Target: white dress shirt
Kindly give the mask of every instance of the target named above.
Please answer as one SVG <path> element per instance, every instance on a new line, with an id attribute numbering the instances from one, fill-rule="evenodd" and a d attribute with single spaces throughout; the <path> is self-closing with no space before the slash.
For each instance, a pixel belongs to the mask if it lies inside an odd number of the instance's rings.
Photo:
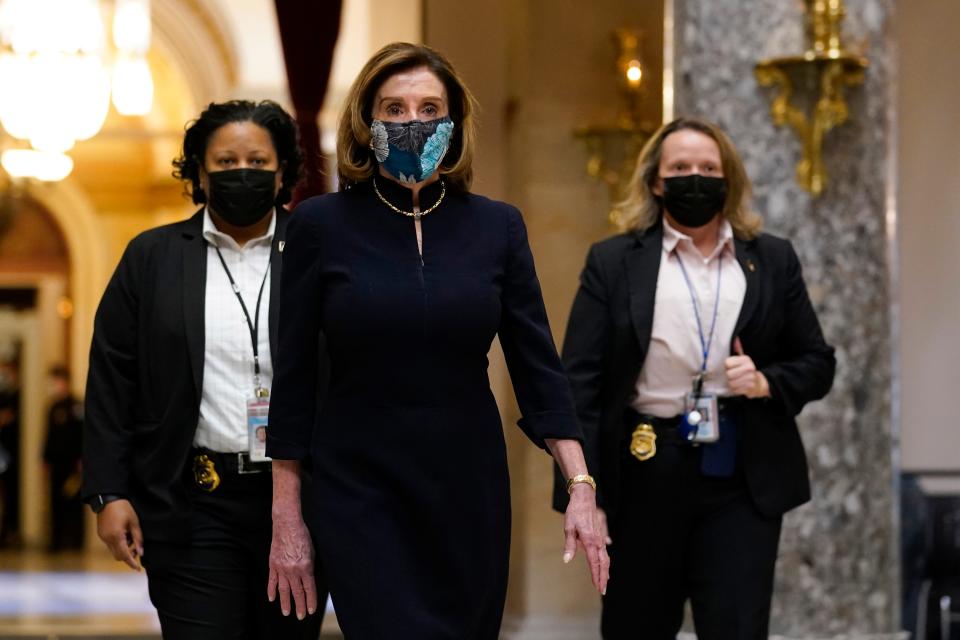
<path id="1" fill-rule="evenodd" d="M 720 268 L 720 289 L 715 329 L 708 359 L 703 391 L 723 397 L 730 395 L 726 378 L 724 362 L 731 354 L 733 334 L 746 291 L 746 279 L 736 258 L 732 228 L 726 220 L 721 222 L 718 245 L 707 258 L 702 255 L 690 237 L 676 230 L 664 218 L 662 252 L 656 288 L 651 338 L 647 354 L 636 384 L 636 394 L 630 405 L 640 413 L 667 418 L 683 413 L 686 394 L 692 390 L 694 378 L 701 369 L 703 353 L 690 291 L 680 265 L 681 260 L 695 292 L 704 339 L 708 340 L 717 299 L 718 263 Z"/>
<path id="2" fill-rule="evenodd" d="M 250 330 L 245 316 L 215 249 L 219 248 L 244 301 L 253 322 L 260 288 L 264 282 L 260 312 L 258 344 L 261 386 L 270 390 L 273 372 L 269 337 L 270 279 L 268 270 L 276 221 L 274 213 L 266 235 L 250 240 L 242 248 L 232 237 L 216 229 L 209 213 L 204 211 L 203 236 L 208 244 L 205 301 L 205 334 L 204 367 L 199 419 L 194 439 L 195 446 L 228 453 L 248 451 L 246 402 L 254 397 L 254 361 Z"/>

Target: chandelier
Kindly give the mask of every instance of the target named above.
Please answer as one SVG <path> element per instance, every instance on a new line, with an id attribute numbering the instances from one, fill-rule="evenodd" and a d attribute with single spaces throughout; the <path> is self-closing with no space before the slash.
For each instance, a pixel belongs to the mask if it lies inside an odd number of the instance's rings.
<path id="1" fill-rule="evenodd" d="M 153 83 L 146 57 L 150 42 L 151 25 L 149 0 L 0 0 L 0 124 L 9 136 L 19 141 L 15 147 L 4 149 L 0 163 L 12 177 L 31 177 L 48 181 L 62 180 L 72 171 L 73 161 L 66 153 L 79 141 L 93 137 L 101 130 L 112 102 L 118 113 L 129 116 L 149 114 L 153 100 Z M 107 19 L 111 22 L 112 47 L 107 47 Z"/>

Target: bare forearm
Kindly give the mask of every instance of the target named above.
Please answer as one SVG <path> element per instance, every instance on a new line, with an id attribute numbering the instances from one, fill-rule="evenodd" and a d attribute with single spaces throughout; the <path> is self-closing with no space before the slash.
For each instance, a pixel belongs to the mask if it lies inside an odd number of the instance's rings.
<path id="1" fill-rule="evenodd" d="M 588 470 L 581 445 L 577 440 L 567 439 L 547 439 L 546 443 L 552 454 L 559 466 L 564 477 L 568 479 L 577 475 L 587 474 Z"/>
<path id="2" fill-rule="evenodd" d="M 273 489 L 273 504 L 272 511 L 274 519 L 283 518 L 294 516 L 298 518 L 302 517 L 300 503 L 301 482 L 300 477 L 300 462 L 295 460 L 272 460 Z"/>
<path id="3" fill-rule="evenodd" d="M 291 614 L 291 595 L 298 620 L 302 620 L 309 614 L 315 613 L 317 606 L 317 597 L 313 561 L 314 553 L 310 536 L 302 517 L 300 502 L 300 462 L 292 460 L 273 460 L 273 527 L 269 561 L 269 575 L 267 585 L 267 597 L 272 603 L 279 594 L 281 610 L 284 616 Z"/>

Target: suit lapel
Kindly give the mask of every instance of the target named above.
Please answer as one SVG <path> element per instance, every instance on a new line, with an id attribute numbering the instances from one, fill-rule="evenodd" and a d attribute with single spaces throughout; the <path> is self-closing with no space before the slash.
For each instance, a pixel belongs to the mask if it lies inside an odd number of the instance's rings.
<path id="1" fill-rule="evenodd" d="M 746 279 L 746 291 L 742 307 L 734 329 L 733 337 L 738 337 L 756 309 L 759 299 L 759 281 L 757 260 L 754 242 L 734 238 L 736 256 Z"/>
<path id="2" fill-rule="evenodd" d="M 205 296 L 207 259 L 207 247 L 202 235 L 203 217 L 203 209 L 189 220 L 187 229 L 183 234 L 183 306 L 186 340 L 198 401 L 201 396 L 202 389 L 205 348 Z"/>
<path id="3" fill-rule="evenodd" d="M 624 265 L 628 286 L 630 315 L 641 352 L 645 354 L 651 337 L 656 288 L 662 251 L 662 226 L 658 223 L 638 238 L 637 243 L 625 256 Z"/>
<path id="4" fill-rule="evenodd" d="M 271 358 L 273 363 L 277 363 L 280 288 L 282 268 L 282 248 L 285 242 L 285 234 L 290 214 L 278 206 L 276 212 L 277 218 L 275 228 L 273 242 L 271 249 L 270 266 L 271 271 L 270 280 L 271 285 L 269 303 L 269 331 Z"/>

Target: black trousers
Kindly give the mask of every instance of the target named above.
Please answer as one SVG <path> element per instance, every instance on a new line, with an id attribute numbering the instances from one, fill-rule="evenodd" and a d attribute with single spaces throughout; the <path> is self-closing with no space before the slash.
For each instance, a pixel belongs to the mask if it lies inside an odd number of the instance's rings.
<path id="1" fill-rule="evenodd" d="M 685 600 L 690 599 L 698 640 L 766 640 L 781 519 L 764 517 L 752 505 L 740 470 L 731 478 L 705 478 L 700 471 L 700 449 L 679 443 L 658 444 L 658 454 L 642 463 L 626 453 L 622 462 L 622 503 L 611 528 L 611 575 L 603 605 L 601 628 L 604 640 L 673 640 L 682 626 Z"/>
<path id="2" fill-rule="evenodd" d="M 147 574 L 150 599 L 158 611 L 163 638 L 173 640 L 264 640 L 277 638 L 311 640 L 318 638 L 327 595 L 318 562 L 317 572 L 318 612 L 299 622 L 292 609 L 290 617 L 282 616 L 278 598 L 271 604 L 267 598 L 268 561 L 272 530 L 271 508 L 272 478 L 269 472 L 243 475 L 220 471 L 221 485 L 210 494 L 195 487 L 193 515 L 189 543 L 145 542 L 143 562 Z"/>

